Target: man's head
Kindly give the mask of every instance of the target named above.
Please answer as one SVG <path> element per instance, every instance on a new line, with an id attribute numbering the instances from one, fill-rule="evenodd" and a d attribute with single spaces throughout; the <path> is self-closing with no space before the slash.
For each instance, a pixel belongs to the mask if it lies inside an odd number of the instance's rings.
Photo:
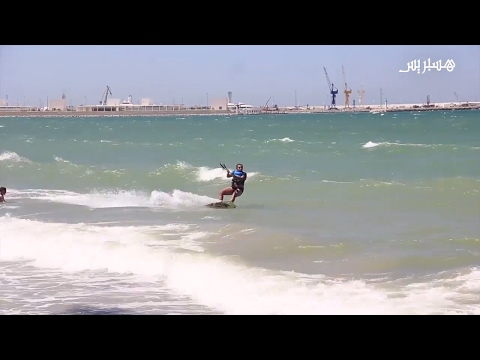
<path id="1" fill-rule="evenodd" d="M 6 194 L 6 188 L 4 187 L 0 187 L 0 195 L 2 195 L 2 196 Z"/>
<path id="2" fill-rule="evenodd" d="M 236 165 L 236 170 L 239 171 L 243 171 L 243 164 L 240 163 Z"/>

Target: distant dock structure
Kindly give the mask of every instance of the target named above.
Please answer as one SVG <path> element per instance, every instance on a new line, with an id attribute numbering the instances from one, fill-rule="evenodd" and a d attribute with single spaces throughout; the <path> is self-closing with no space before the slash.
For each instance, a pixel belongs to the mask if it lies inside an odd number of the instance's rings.
<path id="1" fill-rule="evenodd" d="M 176 111 L 184 110 L 184 104 L 169 105 L 159 104 L 154 104 L 152 99 L 148 98 L 142 98 L 138 104 L 134 104 L 132 95 L 129 95 L 127 100 L 122 101 L 116 98 L 109 98 L 109 95 L 112 95 L 111 88 L 107 86 L 98 105 L 80 105 L 75 109 L 79 112 L 140 112 Z"/>
<path id="2" fill-rule="evenodd" d="M 264 105 L 256 106 L 241 102 L 234 102 L 233 94 L 230 90 L 223 95 L 217 94 L 209 99 L 207 94 L 207 103 L 203 102 L 199 105 L 184 106 L 182 97 L 181 104 L 175 104 L 175 98 L 172 104 L 155 104 L 151 98 L 142 98 L 136 101 L 132 95 L 128 95 L 125 100 L 113 97 L 111 89 L 107 86 L 97 104 L 89 105 L 85 96 L 85 104 L 78 106 L 67 106 L 68 102 L 66 93 L 54 98 L 46 97 L 46 102 L 39 98 L 39 106 L 27 106 L 25 96 L 23 96 L 23 107 L 17 99 L 9 101 L 8 94 L 0 99 L 0 116 L 75 116 L 79 117 L 92 116 L 153 116 L 182 115 L 204 115 L 223 114 L 250 115 L 308 113 L 351 112 L 365 112 L 378 113 L 383 112 L 465 110 L 480 110 L 480 102 L 465 101 L 460 102 L 456 93 L 454 93 L 457 102 L 436 103 L 432 104 L 428 95 L 426 103 L 410 104 L 401 104 L 390 101 L 387 109 L 387 101 L 378 105 L 369 105 L 365 103 L 363 85 L 358 92 L 358 103 L 354 101 L 353 109 L 349 105 L 349 98 L 351 94 L 351 90 L 344 79 L 346 97 L 344 107 L 332 107 L 336 105 L 335 98 L 339 91 L 330 83 L 324 67 L 329 91 L 332 98 L 331 104 L 327 106 L 303 105 L 299 106 L 295 97 L 295 106 L 268 106 L 271 96 Z M 383 90 L 380 97 L 383 101 Z"/>
<path id="3" fill-rule="evenodd" d="M 101 104 L 95 105 L 81 105 L 76 108 L 77 112 L 138 112 L 142 111 L 146 112 L 159 111 L 179 111 L 185 109 L 183 104 L 169 105 L 160 104 L 160 105 L 153 104 L 152 100 L 148 98 L 144 98 L 140 100 L 140 104 L 126 103 L 125 101 L 121 102 L 119 99 L 109 99 L 105 105 Z"/>
<path id="4" fill-rule="evenodd" d="M 34 111 L 38 108 L 31 106 L 19 105 L 17 100 L 14 104 L 9 103 L 8 97 L 7 95 L 5 99 L 0 99 L 0 112 L 3 111 L 9 111 L 14 112 L 19 111 L 17 112 L 28 111 Z"/>

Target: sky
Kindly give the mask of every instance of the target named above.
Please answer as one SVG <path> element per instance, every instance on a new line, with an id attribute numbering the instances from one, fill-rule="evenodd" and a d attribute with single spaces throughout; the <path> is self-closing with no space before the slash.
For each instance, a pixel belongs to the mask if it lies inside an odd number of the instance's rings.
<path id="1" fill-rule="evenodd" d="M 431 103 L 456 102 L 455 91 L 461 101 L 480 101 L 480 46 L 445 45 L 441 46 L 411 45 L 327 45 L 168 45 L 34 45 L 24 46 L 0 45 L 0 99 L 8 98 L 9 105 L 22 105 L 39 106 L 48 99 L 60 99 L 64 92 L 70 105 L 99 104 L 107 85 L 111 88 L 112 98 L 126 100 L 130 94 L 135 104 L 142 98 L 151 98 L 155 104 L 207 105 L 213 98 L 226 97 L 231 90 L 233 103 L 240 102 L 262 107 L 270 98 L 269 105 L 277 104 L 281 106 L 328 105 L 331 99 L 323 67 L 327 70 L 330 80 L 339 90 L 336 104 L 344 104 L 342 64 L 345 69 L 346 81 L 352 92 L 350 104 L 354 99 L 358 105 L 358 91 L 363 84 L 365 104 L 379 104 L 381 88 L 387 103 L 425 103 L 429 94 Z M 419 60 L 423 71 L 423 62 L 430 58 L 431 62 L 453 60 L 455 64 L 454 71 L 440 70 L 401 73 L 412 60 Z"/>

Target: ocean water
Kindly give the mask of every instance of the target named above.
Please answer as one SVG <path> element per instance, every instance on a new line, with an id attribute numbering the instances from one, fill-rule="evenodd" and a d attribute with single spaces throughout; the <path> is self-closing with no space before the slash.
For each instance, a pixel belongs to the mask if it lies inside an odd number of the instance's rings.
<path id="1" fill-rule="evenodd" d="M 480 314 L 480 111 L 451 111 L 374 114 L 315 114 L 235 116 L 39 118 L 0 118 L 0 186 L 7 186 L 6 204 L 0 204 L 0 314 Z M 223 162 L 231 169 L 241 161 L 248 175 L 245 192 L 236 202 L 237 209 L 210 209 L 203 205 L 217 200 L 220 190 L 230 183 L 218 163 Z"/>

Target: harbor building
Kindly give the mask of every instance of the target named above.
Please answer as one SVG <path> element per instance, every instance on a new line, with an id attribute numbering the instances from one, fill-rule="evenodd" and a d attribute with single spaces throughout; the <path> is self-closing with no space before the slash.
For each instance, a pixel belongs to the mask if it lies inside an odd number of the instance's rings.
<path id="1" fill-rule="evenodd" d="M 66 96 L 63 92 L 61 99 L 49 99 L 47 104 L 48 110 L 59 111 L 66 111 L 68 106 L 68 102 L 67 101 Z"/>
<path id="2" fill-rule="evenodd" d="M 228 110 L 228 105 L 229 101 L 228 97 L 223 98 L 219 97 L 221 98 L 215 98 L 211 100 L 209 105 L 212 110 Z"/>
<path id="3" fill-rule="evenodd" d="M 134 112 L 165 111 L 175 111 L 184 110 L 184 106 L 182 104 L 172 105 L 167 105 L 159 104 L 161 105 L 147 104 L 125 104 L 121 102 L 116 103 L 115 102 L 105 105 L 85 105 L 79 106 L 75 109 L 79 112 L 90 112 L 94 111 L 105 112 Z"/>
<path id="4" fill-rule="evenodd" d="M 0 105 L 0 112 L 4 111 L 7 112 L 11 112 L 16 111 L 20 112 L 29 111 L 39 111 L 39 108 L 34 106 L 29 106 L 11 105 Z"/>
<path id="5" fill-rule="evenodd" d="M 80 105 L 75 109 L 79 112 L 150 112 L 154 111 L 158 112 L 165 111 L 175 111 L 184 110 L 184 104 L 173 105 L 155 104 L 151 98 L 143 98 L 136 104 L 134 104 L 132 95 L 128 96 L 127 100 L 121 100 L 117 98 L 110 98 L 107 96 L 112 95 L 111 88 L 107 86 L 98 105 Z"/>
<path id="6" fill-rule="evenodd" d="M 8 100 L 8 96 L 4 99 L 0 99 L 0 112 L 3 111 L 34 111 L 39 110 L 35 107 L 31 106 L 19 105 L 17 100 L 15 103 L 15 105 L 11 104 Z"/>

